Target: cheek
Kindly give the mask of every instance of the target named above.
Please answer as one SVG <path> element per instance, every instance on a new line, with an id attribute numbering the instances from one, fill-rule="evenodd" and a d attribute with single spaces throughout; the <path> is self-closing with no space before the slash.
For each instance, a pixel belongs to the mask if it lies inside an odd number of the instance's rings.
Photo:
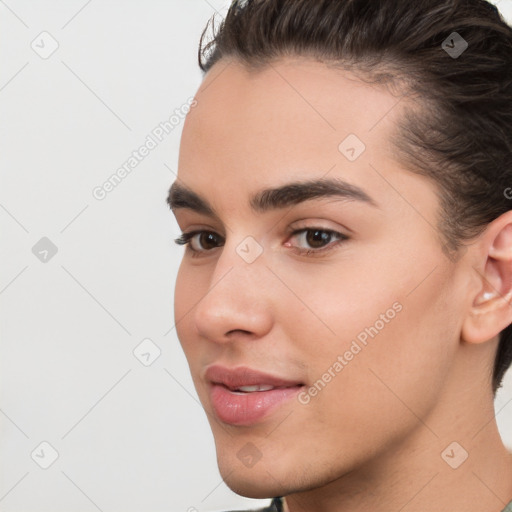
<path id="1" fill-rule="evenodd" d="M 435 404 L 454 358 L 458 340 L 458 320 L 456 311 L 450 311 L 449 306 L 455 302 L 449 276 L 440 273 L 433 276 L 411 293 L 412 287 L 402 286 L 397 275 L 395 282 L 381 288 L 374 288 L 371 294 L 359 291 L 348 296 L 338 294 L 338 303 L 322 310 L 329 316 L 324 318 L 338 334 L 331 342 L 319 340 L 311 354 L 309 372 L 316 396 L 310 400 L 320 424 L 329 424 L 339 434 L 340 428 L 350 434 L 352 440 L 360 434 L 362 442 L 371 430 L 374 439 L 400 435 L 400 429 L 413 428 L 418 422 L 417 417 L 425 417 Z"/>
<path id="2" fill-rule="evenodd" d="M 457 284 L 450 268 L 441 257 L 437 248 L 425 251 L 425 240 L 418 247 L 423 248 L 421 255 L 399 253 L 400 258 L 382 251 L 370 258 L 350 258 L 350 264 L 344 263 L 334 270 L 326 267 L 305 275 L 300 280 L 289 275 L 286 280 L 295 283 L 294 291 L 308 307 L 291 296 L 281 305 L 286 313 L 288 331 L 300 358 L 307 363 L 308 383 L 316 388 L 310 402 L 322 423 L 331 424 L 349 423 L 357 432 L 361 423 L 381 415 L 395 421 L 405 412 L 409 420 L 418 421 L 407 409 L 408 405 L 418 414 L 426 413 L 432 407 L 452 363 L 457 346 L 460 313 L 457 309 Z"/>

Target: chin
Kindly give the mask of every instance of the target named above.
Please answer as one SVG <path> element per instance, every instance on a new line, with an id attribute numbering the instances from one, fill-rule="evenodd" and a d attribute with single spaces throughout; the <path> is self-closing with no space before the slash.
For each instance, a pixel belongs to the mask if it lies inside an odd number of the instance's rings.
<path id="1" fill-rule="evenodd" d="M 267 468 L 263 461 L 259 461 L 256 466 L 249 468 L 245 467 L 235 458 L 236 462 L 227 459 L 217 461 L 220 473 L 225 483 L 231 490 L 237 494 L 248 498 L 257 499 L 265 499 L 280 496 L 283 490 L 276 479 L 272 477 L 272 473 Z"/>
<path id="2" fill-rule="evenodd" d="M 258 481 L 248 475 L 245 477 L 232 474 L 223 479 L 226 484 L 232 491 L 241 496 L 253 499 L 269 499 L 277 496 L 281 496 L 282 491 L 281 487 L 277 486 L 275 480 L 271 486 L 268 481 L 264 482 Z"/>

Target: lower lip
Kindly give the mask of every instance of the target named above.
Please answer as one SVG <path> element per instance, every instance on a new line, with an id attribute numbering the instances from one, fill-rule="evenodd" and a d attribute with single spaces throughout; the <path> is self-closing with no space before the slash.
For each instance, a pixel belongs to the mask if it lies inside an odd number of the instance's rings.
<path id="1" fill-rule="evenodd" d="M 303 387 L 298 385 L 292 387 L 275 389 L 267 391 L 260 391 L 249 393 L 239 394 L 231 391 L 223 385 L 219 384 L 213 384 L 210 389 L 210 395 L 214 410 L 218 418 L 222 421 L 233 425 L 244 426 L 251 425 L 264 418 L 278 406 L 289 400 L 297 395 Z"/>

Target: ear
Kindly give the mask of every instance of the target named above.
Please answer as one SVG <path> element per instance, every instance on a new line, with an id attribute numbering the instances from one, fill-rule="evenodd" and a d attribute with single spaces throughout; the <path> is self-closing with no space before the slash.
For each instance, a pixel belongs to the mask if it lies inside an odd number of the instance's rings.
<path id="1" fill-rule="evenodd" d="M 481 343 L 492 339 L 512 322 L 512 211 L 511 209 L 490 223 L 477 242 L 477 259 L 472 268 L 477 274 L 478 285 L 477 292 L 472 299 L 472 304 L 462 327 L 461 337 L 465 341 L 471 343 Z"/>

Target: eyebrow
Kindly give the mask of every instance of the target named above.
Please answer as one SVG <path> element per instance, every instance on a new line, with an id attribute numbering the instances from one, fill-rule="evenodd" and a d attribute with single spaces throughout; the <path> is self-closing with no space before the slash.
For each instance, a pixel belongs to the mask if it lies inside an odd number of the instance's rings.
<path id="1" fill-rule="evenodd" d="M 377 207 L 378 205 L 365 191 L 357 186 L 340 179 L 328 178 L 321 178 L 312 180 L 291 182 L 275 188 L 269 188 L 256 192 L 250 199 L 250 208 L 257 213 L 263 213 L 273 210 L 281 209 L 307 201 L 320 198 L 336 197 L 342 200 L 356 200 Z M 218 215 L 208 201 L 189 188 L 175 181 L 170 187 L 167 202 L 171 210 L 184 209 L 189 209 L 198 213 L 219 219 Z"/>

